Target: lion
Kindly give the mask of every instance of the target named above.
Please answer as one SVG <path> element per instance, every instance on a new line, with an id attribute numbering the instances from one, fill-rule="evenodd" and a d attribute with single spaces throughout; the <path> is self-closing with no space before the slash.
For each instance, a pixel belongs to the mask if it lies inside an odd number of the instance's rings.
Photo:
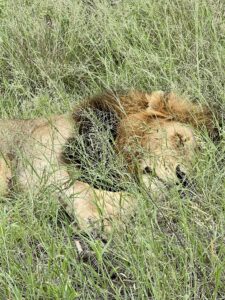
<path id="1" fill-rule="evenodd" d="M 206 107 L 186 99 L 174 93 L 169 93 L 158 91 L 148 93 L 134 90 L 126 92 L 106 92 L 78 103 L 71 112 L 61 115 L 55 115 L 48 118 L 41 118 L 25 120 L 0 120 L 0 148 L 1 152 L 0 163 L 0 195 L 5 195 L 13 188 L 19 190 L 37 189 L 46 184 L 52 187 L 60 202 L 68 213 L 76 219 L 80 228 L 87 230 L 96 222 L 110 228 L 110 219 L 118 220 L 122 214 L 129 215 L 137 205 L 137 201 L 124 189 L 120 190 L 96 184 L 94 185 L 80 178 L 71 179 L 71 168 L 83 171 L 82 148 L 85 152 L 85 158 L 92 162 L 92 166 L 97 166 L 102 160 L 101 154 L 104 144 L 95 132 L 101 135 L 107 132 L 109 142 L 105 149 L 110 152 L 112 148 L 115 155 L 121 157 L 127 172 L 137 179 L 137 184 L 144 185 L 149 192 L 163 192 L 163 189 L 178 184 L 187 187 L 189 183 L 188 177 L 198 149 L 197 130 L 205 128 L 211 135 L 214 129 L 212 112 Z M 107 154 L 105 166 L 107 168 Z"/>

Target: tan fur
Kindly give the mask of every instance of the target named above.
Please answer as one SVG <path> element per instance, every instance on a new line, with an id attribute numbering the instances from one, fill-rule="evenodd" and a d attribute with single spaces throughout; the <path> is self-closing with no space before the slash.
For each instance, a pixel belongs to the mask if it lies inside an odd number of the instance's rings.
<path id="1" fill-rule="evenodd" d="M 69 139 L 75 136 L 83 122 L 82 113 L 85 109 L 94 109 L 109 110 L 116 113 L 118 120 L 117 131 L 115 141 L 115 150 L 123 156 L 131 172 L 137 172 L 150 190 L 159 190 L 160 180 L 169 184 L 177 182 L 176 169 L 179 164 L 187 173 L 194 158 L 197 143 L 195 137 L 195 129 L 205 126 L 210 132 L 212 128 L 212 121 L 210 112 L 205 108 L 182 98 L 173 93 L 167 94 L 160 91 L 149 93 L 145 93 L 137 91 L 131 91 L 127 93 L 108 93 L 88 99 L 77 105 L 72 113 L 58 116 L 53 116 L 48 119 L 22 120 L 0 120 L 0 148 L 1 152 L 0 163 L 0 191 L 2 195 L 8 193 L 9 181 L 16 178 L 16 184 L 19 188 L 36 190 L 43 182 L 53 186 L 57 195 L 69 214 L 75 215 L 81 227 L 86 228 L 95 221 L 102 221 L 104 225 L 109 225 L 107 219 L 112 218 L 119 218 L 121 214 L 130 212 L 137 204 L 133 198 L 124 192 L 110 192 L 99 189 L 95 189 L 86 183 L 77 181 L 71 185 L 70 177 L 67 166 L 62 160 L 63 147 Z M 152 170 L 157 177 L 158 181 L 150 175 L 145 173 L 146 168 Z"/>

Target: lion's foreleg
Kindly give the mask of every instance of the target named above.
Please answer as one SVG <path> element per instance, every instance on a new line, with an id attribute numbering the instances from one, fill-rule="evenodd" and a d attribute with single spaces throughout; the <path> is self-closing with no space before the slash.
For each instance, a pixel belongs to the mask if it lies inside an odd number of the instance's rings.
<path id="1" fill-rule="evenodd" d="M 129 215 L 132 211 L 134 207 L 134 202 L 132 198 L 126 193 L 122 192 L 112 192 L 101 190 L 96 189 L 84 182 L 76 181 L 73 185 L 63 191 L 67 197 L 66 199 L 62 200 L 67 212 L 71 215 L 75 216 L 77 220 L 80 227 L 85 230 L 89 229 L 93 229 L 93 225 L 103 226 L 105 231 L 111 231 L 112 222 L 113 220 L 118 221 Z"/>
<path id="2" fill-rule="evenodd" d="M 72 181 L 67 170 L 64 166 L 58 166 L 54 169 L 53 166 L 46 176 L 46 180 L 42 180 L 42 176 L 39 169 L 38 175 L 33 173 L 28 169 L 22 174 L 20 174 L 23 182 L 28 187 L 38 188 L 39 182 L 44 181 L 48 186 L 52 186 L 54 193 L 59 200 L 61 204 L 70 216 L 74 217 L 78 222 L 79 228 L 86 230 L 92 230 L 94 226 L 103 226 L 107 230 L 111 230 L 111 219 L 117 221 L 130 214 L 134 206 L 135 201 L 125 192 L 111 192 L 93 188 L 93 187 L 86 183 L 79 181 L 72 182 Z M 37 166 L 34 170 L 38 170 Z"/>

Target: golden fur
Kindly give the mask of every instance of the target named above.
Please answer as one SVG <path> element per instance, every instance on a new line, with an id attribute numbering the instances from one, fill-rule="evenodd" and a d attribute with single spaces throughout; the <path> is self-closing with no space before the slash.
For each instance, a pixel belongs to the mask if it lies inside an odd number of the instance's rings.
<path id="1" fill-rule="evenodd" d="M 0 120 L 0 148 L 1 152 L 0 165 L 0 187 L 2 195 L 8 193 L 10 182 L 15 186 L 26 190 L 39 188 L 43 183 L 53 186 L 56 193 L 69 214 L 75 215 L 81 227 L 86 229 L 93 221 L 119 217 L 123 211 L 127 215 L 137 203 L 125 192 L 112 192 L 95 188 L 84 182 L 79 181 L 71 182 L 68 169 L 69 163 L 67 159 L 63 157 L 65 146 L 79 135 L 84 135 L 92 125 L 88 123 L 83 112 L 97 111 L 101 116 L 114 114 L 112 134 L 114 139 L 112 143 L 114 148 L 124 159 L 131 173 L 136 173 L 150 191 L 156 191 L 160 189 L 160 185 L 169 185 L 186 180 L 186 177 L 193 161 L 198 144 L 195 135 L 196 129 L 205 127 L 210 133 L 213 129 L 212 117 L 210 111 L 206 108 L 182 98 L 173 93 L 165 93 L 161 91 L 150 93 L 145 93 L 137 91 L 131 91 L 127 93 L 114 93 L 110 92 L 88 99 L 77 105 L 72 112 L 64 115 L 54 116 L 47 119 L 43 118 L 31 120 Z M 75 154 L 70 152 L 70 157 L 76 160 Z"/>

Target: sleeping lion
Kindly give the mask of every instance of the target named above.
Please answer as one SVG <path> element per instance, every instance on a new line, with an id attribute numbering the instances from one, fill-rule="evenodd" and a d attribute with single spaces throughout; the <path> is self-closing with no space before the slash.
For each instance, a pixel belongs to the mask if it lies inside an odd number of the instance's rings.
<path id="1" fill-rule="evenodd" d="M 104 166 L 107 170 L 108 153 L 114 153 L 115 158 L 120 157 L 128 173 L 150 192 L 162 192 L 164 188 L 177 184 L 188 186 L 188 175 L 198 149 L 198 141 L 196 137 L 197 129 L 204 128 L 210 133 L 213 129 L 212 114 L 207 108 L 184 99 L 173 93 L 167 93 L 160 91 L 149 93 L 137 91 L 127 92 L 107 92 L 103 94 L 86 100 L 76 105 L 73 111 L 66 114 L 30 120 L 0 120 L 0 147 L 1 151 L 0 164 L 0 189 L 1 195 L 6 195 L 11 188 L 19 190 L 38 189 L 44 184 L 52 187 L 59 200 L 69 214 L 75 217 L 80 227 L 86 230 L 95 222 L 103 224 L 106 228 L 110 228 L 110 219 L 116 220 L 122 213 L 127 214 L 133 211 L 137 204 L 134 198 L 123 189 L 115 188 L 114 184 L 103 185 L 100 179 L 95 185 L 81 176 L 71 177 L 71 170 L 78 170 L 79 174 L 85 171 L 85 160 L 95 168 L 104 161 Z M 108 141 L 104 142 L 100 137 L 106 134 Z M 115 175 L 118 182 L 123 180 Z"/>

